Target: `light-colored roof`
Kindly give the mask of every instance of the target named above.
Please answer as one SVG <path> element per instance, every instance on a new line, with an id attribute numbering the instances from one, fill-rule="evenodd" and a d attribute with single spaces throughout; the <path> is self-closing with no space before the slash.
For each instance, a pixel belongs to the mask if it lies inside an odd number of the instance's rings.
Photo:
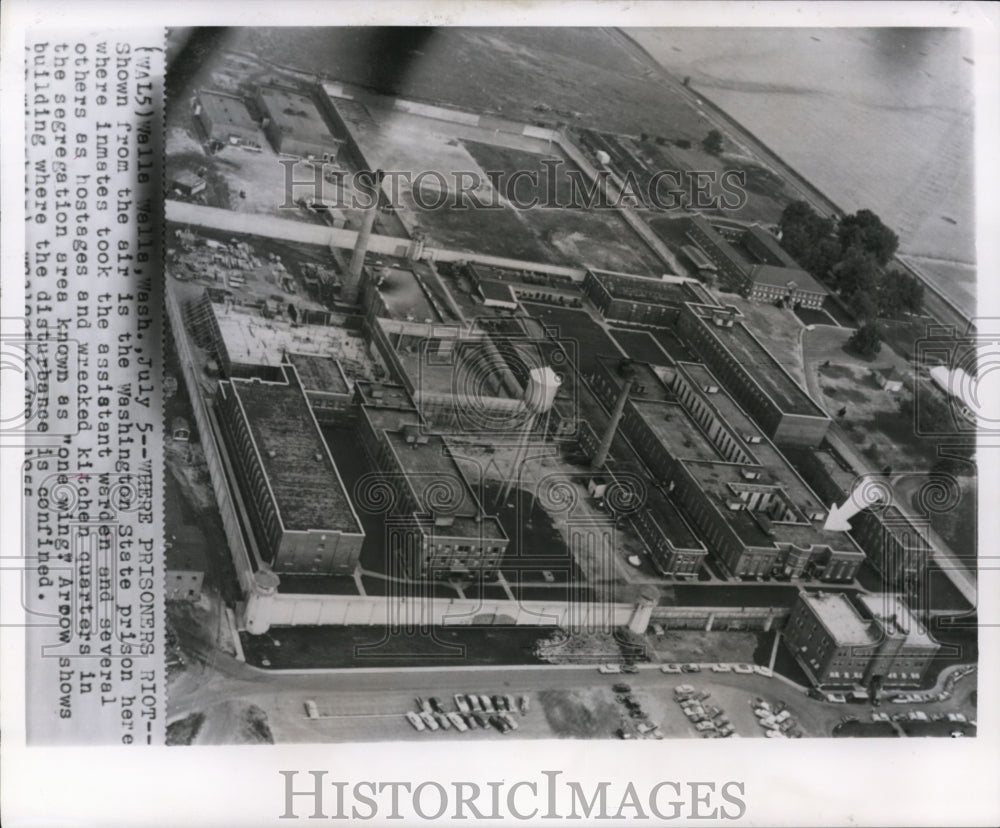
<path id="1" fill-rule="evenodd" d="M 801 597 L 823 626 L 839 645 L 865 645 L 874 643 L 877 639 L 872 623 L 862 617 L 858 610 L 843 593 L 824 592 L 820 593 L 803 593 Z"/>

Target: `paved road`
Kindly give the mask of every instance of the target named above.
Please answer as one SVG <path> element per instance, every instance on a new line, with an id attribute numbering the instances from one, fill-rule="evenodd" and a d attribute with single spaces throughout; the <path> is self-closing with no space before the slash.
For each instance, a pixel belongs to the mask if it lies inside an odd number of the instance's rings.
<path id="1" fill-rule="evenodd" d="M 176 223 L 211 228 L 233 233 L 253 235 L 293 242 L 352 249 L 357 239 L 357 231 L 344 228 L 334 228 L 260 214 L 234 212 L 230 210 L 168 199 L 165 204 L 166 220 Z M 566 276 L 581 282 L 587 270 L 581 268 L 560 267 L 555 265 L 480 254 L 471 252 L 426 247 L 423 255 L 438 261 L 471 261 L 502 268 L 543 272 Z M 386 255 L 404 255 L 410 244 L 410 239 L 386 236 L 371 233 L 369 251 Z"/>
<path id="2" fill-rule="evenodd" d="M 649 708 L 651 715 L 663 721 L 667 735 L 690 736 L 686 721 L 672 715 L 671 690 L 680 683 L 692 683 L 700 689 L 710 689 L 732 715 L 734 723 L 742 722 L 741 736 L 761 736 L 743 708 L 748 698 L 758 696 L 785 703 L 802 724 L 808 736 L 826 736 L 841 717 L 849 713 L 867 718 L 867 705 L 837 705 L 808 698 L 800 687 L 785 679 L 732 673 L 662 674 L 658 665 L 644 665 L 633 675 L 601 675 L 593 665 L 476 666 L 449 668 L 422 667 L 281 672 L 253 668 L 220 651 L 186 640 L 181 632 L 183 649 L 196 656 L 191 672 L 170 686 L 170 720 L 176 720 L 194 712 L 206 712 L 210 718 L 240 705 L 255 704 L 264 709 L 277 742 L 337 742 L 459 737 L 456 733 L 419 734 L 404 722 L 401 713 L 414 707 L 415 696 L 437 696 L 453 710 L 451 696 L 457 692 L 528 694 L 534 711 L 519 720 L 523 726 L 514 736 L 524 738 L 550 738 L 554 735 L 542 711 L 538 693 L 548 690 L 578 691 L 590 689 L 609 694 L 613 684 L 626 681 Z M 958 710 L 974 716 L 967 687 L 960 684 L 950 701 L 923 705 L 882 705 L 887 712 L 920 708 L 929 712 Z M 316 702 L 321 719 L 307 719 L 304 706 L 306 699 Z M 498 733 L 463 734 L 460 738 L 500 738 Z M 937 686 L 941 687 L 950 668 L 940 675 Z M 223 741 L 227 734 L 215 732 Z"/>

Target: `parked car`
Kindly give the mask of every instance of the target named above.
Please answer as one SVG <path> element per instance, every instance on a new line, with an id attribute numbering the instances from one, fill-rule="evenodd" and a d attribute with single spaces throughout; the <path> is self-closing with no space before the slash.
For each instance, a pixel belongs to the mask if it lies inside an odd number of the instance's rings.
<path id="1" fill-rule="evenodd" d="M 470 730 L 478 729 L 480 726 L 476 716 L 472 713 L 468 713 L 463 715 L 464 722 Z"/>
<path id="2" fill-rule="evenodd" d="M 463 694 L 454 694 L 454 698 L 457 709 L 465 715 L 471 711 L 470 705 Z"/>
<path id="3" fill-rule="evenodd" d="M 620 674 L 622 671 L 621 665 L 615 664 L 603 664 L 598 667 L 598 672 L 604 674 Z"/>
<path id="4" fill-rule="evenodd" d="M 638 674 L 639 670 L 638 666 L 634 664 L 627 664 L 622 667 L 622 672 L 629 674 Z"/>
<path id="5" fill-rule="evenodd" d="M 422 697 L 416 697 L 416 703 L 418 711 L 425 712 L 433 712 L 428 701 Z"/>
<path id="6" fill-rule="evenodd" d="M 432 714 L 438 722 L 443 730 L 450 730 L 452 726 L 452 723 L 445 713 L 437 712 L 439 713 Z"/>
<path id="7" fill-rule="evenodd" d="M 711 665 L 712 672 L 723 673 L 727 673 L 732 671 L 732 666 L 728 664 L 718 663 Z"/>
<path id="8" fill-rule="evenodd" d="M 766 677 L 773 677 L 773 671 L 770 667 L 759 665 L 753 665 L 752 670 L 753 672 Z"/>
<path id="9" fill-rule="evenodd" d="M 489 696 L 484 694 L 480 694 L 479 698 L 484 712 L 490 713 L 494 713 L 495 709 Z"/>
<path id="10" fill-rule="evenodd" d="M 508 723 L 513 730 L 517 730 L 520 726 L 512 714 L 508 713 L 499 714 L 502 719 Z"/>
<path id="11" fill-rule="evenodd" d="M 487 715 L 484 713 L 478 713 L 473 715 L 480 728 L 487 729 L 489 726 L 489 721 Z"/>
<path id="12" fill-rule="evenodd" d="M 700 732 L 702 732 L 715 729 L 715 725 L 710 722 L 706 721 L 700 721 L 695 724 L 695 729 Z"/>
<path id="13" fill-rule="evenodd" d="M 432 712 L 440 713 L 444 712 L 439 699 L 433 696 L 428 699 Z"/>
<path id="14" fill-rule="evenodd" d="M 830 693 L 826 694 L 827 702 L 843 704 L 847 702 L 846 698 L 843 694 L 837 693 Z"/>
<path id="15" fill-rule="evenodd" d="M 505 735 L 513 730 L 511 724 L 506 720 L 497 715 L 494 715 L 489 717 L 489 723 L 495 727 L 501 734 Z"/>
<path id="16" fill-rule="evenodd" d="M 518 712 L 518 705 L 516 700 L 512 694 L 506 694 L 504 698 L 506 703 L 507 709 L 509 712 L 514 713 Z"/>
<path id="17" fill-rule="evenodd" d="M 412 711 L 405 712 L 405 717 L 416 730 L 421 732 L 425 730 L 426 726 L 418 714 Z"/>
<path id="18" fill-rule="evenodd" d="M 626 694 L 631 692 L 631 687 L 628 683 L 620 682 L 612 685 L 612 690 L 616 693 Z"/>
<path id="19" fill-rule="evenodd" d="M 672 664 L 663 664 L 660 669 L 662 673 L 669 674 L 676 674 L 682 672 L 680 665 Z"/>
<path id="20" fill-rule="evenodd" d="M 465 732 L 469 729 L 462 717 L 458 712 L 450 712 L 446 714 L 447 718 L 456 729 L 460 732 Z"/>
<path id="21" fill-rule="evenodd" d="M 530 697 L 526 694 L 522 694 L 519 700 L 520 704 L 520 708 L 522 715 L 527 714 L 530 708 Z"/>
<path id="22" fill-rule="evenodd" d="M 752 674 L 753 670 L 751 666 L 747 664 L 734 664 L 733 667 L 733 671 L 739 674 Z"/>
<path id="23" fill-rule="evenodd" d="M 436 731 L 440 729 L 440 726 L 431 713 L 425 710 L 418 714 L 429 730 Z"/>
<path id="24" fill-rule="evenodd" d="M 491 698 L 494 708 L 499 712 L 506 710 L 506 702 L 504 696 L 498 694 L 494 694 Z"/>
<path id="25" fill-rule="evenodd" d="M 690 663 L 682 665 L 682 672 L 689 673 L 696 673 L 701 671 L 700 665 L 695 663 Z"/>

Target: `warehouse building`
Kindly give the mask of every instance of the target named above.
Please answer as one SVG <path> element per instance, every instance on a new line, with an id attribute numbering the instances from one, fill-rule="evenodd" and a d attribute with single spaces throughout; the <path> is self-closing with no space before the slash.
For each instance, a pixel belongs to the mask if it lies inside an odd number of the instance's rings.
<path id="1" fill-rule="evenodd" d="M 263 124 L 264 131 L 273 149 L 280 154 L 328 162 L 336 161 L 343 142 L 333 136 L 315 103 L 309 95 L 285 87 L 263 86 L 258 89 L 257 102 L 264 117 Z"/>
<path id="2" fill-rule="evenodd" d="M 225 145 L 260 151 L 262 147 L 262 139 L 260 126 L 251 116 L 243 100 L 235 96 L 220 92 L 204 90 L 199 90 L 194 99 L 194 116 L 209 140 Z"/>

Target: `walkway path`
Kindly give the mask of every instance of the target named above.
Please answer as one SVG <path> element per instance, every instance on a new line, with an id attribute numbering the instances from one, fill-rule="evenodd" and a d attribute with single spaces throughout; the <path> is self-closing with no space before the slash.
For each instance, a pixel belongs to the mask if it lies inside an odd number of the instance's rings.
<path id="1" fill-rule="evenodd" d="M 242 234 L 253 235 L 293 242 L 348 249 L 353 249 L 357 239 L 357 230 L 339 229 L 261 214 L 241 213 L 219 208 L 167 199 L 166 204 L 166 217 L 168 221 Z M 423 257 L 439 261 L 471 261 L 498 268 L 535 271 L 568 277 L 581 282 L 587 271 L 582 268 L 574 268 L 442 248 L 424 247 Z M 405 256 L 411 245 L 411 239 L 378 235 L 373 233 L 370 238 L 369 251 L 386 255 Z"/>

